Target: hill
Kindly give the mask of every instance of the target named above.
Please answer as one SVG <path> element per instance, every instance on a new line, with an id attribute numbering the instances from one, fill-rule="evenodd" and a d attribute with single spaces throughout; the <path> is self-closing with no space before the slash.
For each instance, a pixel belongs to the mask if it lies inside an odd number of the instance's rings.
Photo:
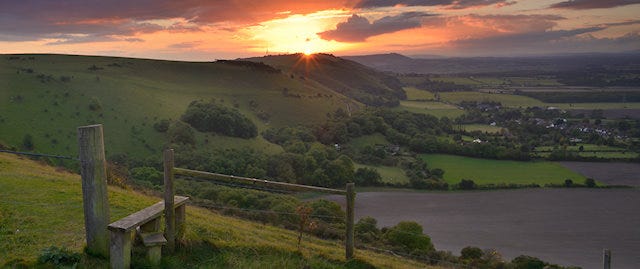
<path id="1" fill-rule="evenodd" d="M 333 90 L 337 86 L 333 84 L 326 85 L 284 72 L 267 65 L 244 61 L 182 62 L 125 58 L 60 55 L 1 55 L 0 60 L 0 143 L 21 147 L 26 136 L 31 136 L 34 151 L 75 155 L 75 127 L 96 123 L 104 123 L 108 156 L 124 152 L 134 157 L 147 157 L 158 153 L 167 141 L 166 134 L 154 130 L 154 125 L 165 119 L 178 120 L 193 100 L 215 100 L 219 104 L 232 109 L 236 109 L 257 125 L 259 133 L 268 127 L 324 122 L 326 114 L 349 107 L 355 109 L 362 104 Z M 260 137 L 249 139 L 242 139 L 201 133 L 197 133 L 197 145 L 201 147 L 248 147 L 269 152 L 278 152 L 282 150 L 278 145 L 269 143 Z"/>
<path id="2" fill-rule="evenodd" d="M 298 54 L 293 54 L 289 55 L 277 55 L 244 59 L 250 61 L 268 64 L 282 70 L 294 77 L 307 78 L 326 86 L 334 90 L 365 104 L 375 106 L 397 106 L 400 99 L 406 99 L 406 95 L 402 89 L 402 83 L 395 77 L 375 70 L 358 63 L 328 54 L 314 54 L 310 55 Z"/>
<path id="3" fill-rule="evenodd" d="M 170 268 L 314 268 L 424 268 L 424 265 L 400 258 L 367 251 L 356 250 L 357 261 L 344 262 L 344 249 L 341 242 L 320 240 L 309 236 L 304 236 L 301 252 L 297 251 L 297 232 L 220 215 L 205 209 L 189 206 L 187 213 L 186 237 L 181 248 L 175 256 L 163 257 L 163 266 Z M 0 206 L 0 267 L 10 262 L 33 266 L 42 249 L 51 246 L 63 247 L 77 253 L 81 252 L 85 243 L 82 210 L 81 184 L 79 176 L 12 155 L 0 154 L 0 198 L 3 202 Z M 112 221 L 116 220 L 152 204 L 161 199 L 132 191 L 110 186 L 108 190 Z M 106 260 L 90 257 L 83 254 L 79 267 L 104 268 L 108 266 Z"/>

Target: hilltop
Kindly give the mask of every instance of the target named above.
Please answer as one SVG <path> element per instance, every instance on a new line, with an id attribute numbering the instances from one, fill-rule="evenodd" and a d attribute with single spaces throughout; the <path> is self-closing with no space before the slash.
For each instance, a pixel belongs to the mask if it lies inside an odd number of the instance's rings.
<path id="1" fill-rule="evenodd" d="M 342 242 L 321 240 L 310 236 L 304 236 L 301 252 L 297 252 L 297 232 L 220 215 L 205 209 L 189 206 L 187 213 L 187 230 L 182 249 L 175 256 L 163 258 L 163 264 L 168 267 L 192 268 L 196 267 L 219 268 L 369 268 L 424 268 L 424 265 L 400 258 L 367 251 L 356 250 L 357 261 L 345 263 Z M 78 175 L 7 154 L 0 154 L 0 197 L 4 202 L 0 204 L 0 266 L 11 261 L 32 266 L 43 249 L 50 246 L 63 247 L 77 253 L 83 252 L 84 240 L 80 179 Z M 108 188 L 112 222 L 156 202 L 161 198 L 111 186 Z M 79 267 L 104 268 L 108 261 L 83 255 Z"/>
<path id="2" fill-rule="evenodd" d="M 299 69 L 288 70 L 279 65 L 274 66 L 242 60 L 207 62 L 183 62 L 112 57 L 30 54 L 26 55 L 2 55 L 0 61 L 0 143 L 20 147 L 26 135 L 31 136 L 35 151 L 74 155 L 75 151 L 75 127 L 97 123 L 104 124 L 108 156 L 122 153 L 144 158 L 158 153 L 167 141 L 166 135 L 154 130 L 154 125 L 162 121 L 179 119 L 190 103 L 196 100 L 213 100 L 226 107 L 237 110 L 257 125 L 259 133 L 267 128 L 324 122 L 327 114 L 339 110 L 357 110 L 363 104 L 355 99 L 368 100 L 374 97 L 359 98 L 361 89 L 389 92 L 389 96 L 403 94 L 398 85 L 391 89 L 378 78 L 379 72 L 350 61 L 319 56 L 308 76 L 299 74 Z M 267 142 L 259 136 L 251 139 L 242 139 L 197 132 L 197 140 L 199 146 L 220 147 L 248 147 L 272 153 L 282 151 L 280 146 Z M 298 55 L 263 58 L 264 63 L 274 64 L 276 59 L 295 59 Z M 342 74 L 342 79 L 329 80 L 328 78 L 347 69 L 354 73 Z M 318 70 L 328 71 L 321 74 Z"/>

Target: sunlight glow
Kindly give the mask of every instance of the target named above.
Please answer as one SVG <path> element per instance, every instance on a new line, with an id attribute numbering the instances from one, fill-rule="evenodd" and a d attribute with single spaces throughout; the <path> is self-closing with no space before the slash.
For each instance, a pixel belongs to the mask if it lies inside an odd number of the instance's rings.
<path id="1" fill-rule="evenodd" d="M 264 44 L 264 47 L 255 47 L 250 50 L 260 52 L 267 51 L 277 53 L 301 53 L 308 54 L 320 52 L 328 52 L 343 51 L 356 45 L 332 41 L 323 40 L 316 34 L 334 28 L 336 23 L 342 20 L 346 17 L 350 16 L 348 12 L 344 10 L 325 10 L 314 13 L 305 15 L 294 15 L 281 19 L 270 20 L 244 29 L 247 34 L 253 37 L 252 40 L 257 41 L 258 44 Z"/>

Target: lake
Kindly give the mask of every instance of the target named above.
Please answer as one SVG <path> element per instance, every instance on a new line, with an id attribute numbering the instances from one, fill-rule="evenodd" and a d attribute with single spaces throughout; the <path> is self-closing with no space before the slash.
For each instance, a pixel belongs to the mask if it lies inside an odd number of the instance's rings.
<path id="1" fill-rule="evenodd" d="M 546 261 L 566 266 L 571 265 L 587 268 L 602 268 L 602 250 L 607 248 L 612 250 L 612 268 L 640 268 L 640 189 L 593 189 L 577 188 L 573 189 L 533 189 L 463 192 L 363 192 L 357 194 L 355 211 L 357 220 L 365 216 L 372 216 L 378 220 L 378 227 L 392 226 L 403 220 L 414 220 L 422 225 L 438 250 L 448 250 L 456 254 L 465 246 L 496 249 L 508 260 L 522 254 L 538 257 Z M 327 199 L 344 204 L 344 197 L 330 195 Z"/>

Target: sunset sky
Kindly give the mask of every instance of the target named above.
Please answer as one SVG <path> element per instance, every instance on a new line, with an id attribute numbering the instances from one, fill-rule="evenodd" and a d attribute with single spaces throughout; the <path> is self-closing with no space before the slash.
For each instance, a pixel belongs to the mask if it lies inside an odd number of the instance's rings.
<path id="1" fill-rule="evenodd" d="M 296 52 L 322 52 L 340 55 L 356 55 L 394 52 L 411 55 L 481 56 L 508 56 L 587 52 L 640 51 L 640 0 L 297 0 L 208 0 L 113 0 L 109 1 L 91 0 L 0 0 L 0 53 L 55 53 L 116 56 L 199 61 Z"/>

